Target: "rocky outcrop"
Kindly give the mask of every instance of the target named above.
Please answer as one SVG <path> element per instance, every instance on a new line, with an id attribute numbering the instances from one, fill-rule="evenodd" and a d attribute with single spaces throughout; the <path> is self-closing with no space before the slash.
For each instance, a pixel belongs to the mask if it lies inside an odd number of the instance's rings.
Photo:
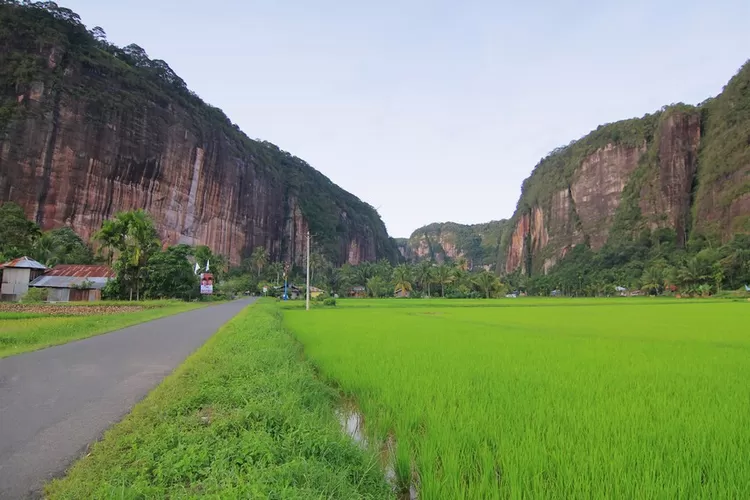
<path id="1" fill-rule="evenodd" d="M 259 245 L 268 249 L 272 258 L 302 264 L 306 231 L 313 231 L 317 244 L 335 263 L 369 261 L 383 257 L 395 260 L 396 249 L 375 209 L 339 188 L 309 165 L 272 145 L 247 139 L 220 111 L 205 104 L 175 80 L 164 62 L 136 59 L 127 52 L 95 41 L 81 25 L 56 18 L 54 12 L 3 5 L 0 9 L 3 25 L 18 27 L 18 36 L 5 34 L 0 44 L 0 64 L 11 70 L 18 59 L 39 67 L 25 82 L 1 82 L 3 111 L 12 118 L 0 123 L 0 201 L 15 201 L 45 229 L 69 225 L 84 238 L 90 238 L 105 220 L 121 210 L 144 208 L 153 218 L 165 243 L 206 244 L 235 263 Z"/>
<path id="2" fill-rule="evenodd" d="M 642 213 L 650 222 L 650 228 L 667 227 L 674 228 L 679 246 L 685 244 L 690 223 L 691 196 L 697 168 L 698 153 L 701 137 L 701 122 L 699 113 L 671 112 L 661 123 L 658 138 L 658 169 L 653 170 L 654 175 L 644 185 L 641 191 L 639 207 Z"/>
<path id="3" fill-rule="evenodd" d="M 620 204 L 622 192 L 630 176 L 637 166 L 641 156 L 646 150 L 645 143 L 637 146 L 617 145 L 610 143 L 586 157 L 576 171 L 570 190 L 583 233 L 587 236 L 592 249 L 597 250 L 605 244 L 617 210 Z"/>
<path id="4" fill-rule="evenodd" d="M 597 251 L 613 238 L 632 237 L 645 229 L 667 228 L 674 231 L 678 245 L 685 245 L 691 231 L 700 231 L 718 212 L 725 217 L 724 229 L 718 231 L 725 239 L 738 229 L 750 231 L 750 225 L 742 228 L 741 222 L 750 216 L 749 194 L 740 192 L 732 197 L 729 204 L 702 211 L 698 202 L 698 221 L 691 221 L 696 185 L 703 187 L 703 197 L 714 200 L 717 190 L 707 189 L 705 185 L 720 185 L 725 191 L 727 183 L 743 181 L 750 167 L 741 168 L 719 183 L 708 175 L 701 176 L 701 159 L 705 154 L 705 138 L 701 136 L 707 111 L 679 104 L 638 120 L 630 120 L 601 127 L 588 136 L 555 152 L 541 162 L 524 184 L 523 193 L 509 233 L 501 249 L 505 272 L 548 272 L 573 246 L 585 243 Z"/>
<path id="5" fill-rule="evenodd" d="M 431 260 L 439 263 L 464 257 L 471 268 L 481 266 L 494 268 L 496 263 L 500 240 L 506 226 L 505 220 L 472 225 L 466 225 L 449 222 L 445 223 L 434 223 L 415 230 L 408 240 L 403 240 L 399 246 L 400 251 L 405 260 L 412 262 L 418 262 L 424 260 Z"/>

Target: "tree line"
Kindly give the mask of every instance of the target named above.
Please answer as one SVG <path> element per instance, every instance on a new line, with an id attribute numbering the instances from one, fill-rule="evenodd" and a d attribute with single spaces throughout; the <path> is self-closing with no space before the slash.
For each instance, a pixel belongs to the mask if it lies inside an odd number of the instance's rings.
<path id="1" fill-rule="evenodd" d="M 654 295 L 669 293 L 690 296 L 707 296 L 731 290 L 743 290 L 745 285 L 750 285 L 750 234 L 735 234 L 730 240 L 723 244 L 702 236 L 696 236 L 689 240 L 685 248 L 678 247 L 675 230 L 666 228 L 652 231 L 645 229 L 633 240 L 623 239 L 609 242 L 596 253 L 586 245 L 579 245 L 571 249 L 562 260 L 546 274 L 529 275 L 518 271 L 506 277 L 509 285 L 534 295 L 548 295 L 556 290 L 565 295 L 576 296 L 603 296 L 619 294 L 618 288 Z"/>
<path id="2" fill-rule="evenodd" d="M 188 300 L 199 297 L 199 279 L 194 270 L 194 264 L 198 263 L 201 268 L 210 261 L 210 271 L 220 280 L 225 273 L 227 262 L 223 256 L 215 254 L 206 245 L 192 246 L 182 244 L 166 246 L 160 241 L 154 222 L 144 210 L 122 211 L 111 219 L 103 222 L 102 227 L 92 237 L 97 246 L 96 251 L 69 227 L 65 227 L 43 232 L 36 223 L 27 219 L 21 207 L 11 202 L 0 205 L 0 261 L 4 262 L 22 256 L 28 256 L 51 268 L 58 264 L 107 264 L 114 269 L 116 277 L 109 281 L 104 291 L 105 298 L 133 300 L 174 298 Z"/>
<path id="3" fill-rule="evenodd" d="M 440 264 L 430 261 L 394 265 L 386 259 L 354 265 L 335 266 L 326 258 L 324 248 L 313 247 L 310 260 L 311 284 L 331 295 L 348 296 L 352 294 L 379 297 L 393 296 L 467 298 L 502 296 L 509 291 L 521 291 L 530 295 L 607 296 L 619 294 L 621 289 L 655 295 L 667 293 L 691 296 L 708 296 L 727 290 L 736 290 L 750 284 L 750 235 L 738 234 L 721 246 L 705 238 L 693 238 L 685 248 L 678 248 L 675 232 L 669 229 L 642 232 L 634 241 L 610 242 L 596 253 L 586 245 L 575 246 L 549 273 L 530 276 L 520 272 L 499 277 L 484 268 L 472 271 L 465 256 Z M 271 295 L 280 294 L 285 280 L 296 285 L 305 284 L 304 267 L 271 260 L 266 248 L 258 246 L 236 266 L 229 266 L 228 260 L 206 246 L 164 245 L 160 240 L 153 221 L 144 210 L 125 211 L 106 221 L 93 236 L 96 252 L 69 227 L 42 232 L 37 224 L 27 219 L 21 207 L 13 203 L 0 205 L 0 262 L 27 255 L 46 265 L 105 263 L 112 266 L 117 275 L 105 289 L 105 297 L 123 299 L 163 298 L 196 299 L 199 294 L 198 277 L 193 269 L 196 262 L 202 268 L 209 262 L 218 296 L 260 292 L 265 288 Z"/>

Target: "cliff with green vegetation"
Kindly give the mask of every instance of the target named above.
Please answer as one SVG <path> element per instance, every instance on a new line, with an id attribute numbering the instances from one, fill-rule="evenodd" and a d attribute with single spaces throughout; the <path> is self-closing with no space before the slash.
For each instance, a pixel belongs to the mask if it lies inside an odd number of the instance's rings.
<path id="1" fill-rule="evenodd" d="M 32 3 L 0 0 L 0 203 L 13 200 L 44 230 L 68 225 L 87 240 L 109 217 L 122 210 L 144 208 L 153 218 L 164 244 L 206 244 L 235 264 L 257 247 L 266 248 L 271 259 L 302 264 L 306 231 L 314 233 L 317 248 L 332 262 L 338 264 L 397 258 L 397 249 L 375 209 L 341 188 L 303 161 L 269 143 L 251 140 L 218 109 L 203 102 L 163 60 L 151 60 L 143 49 L 134 44 L 121 49 L 107 42 L 105 33 L 99 26 L 88 31 L 75 13 L 50 2 Z"/>
<path id="2" fill-rule="evenodd" d="M 410 262 L 419 262 L 425 260 L 441 263 L 447 260 L 454 261 L 460 258 L 465 258 L 470 267 L 481 266 L 495 267 L 501 237 L 507 226 L 507 221 L 501 220 L 481 224 L 467 225 L 450 222 L 442 223 L 434 223 L 415 230 L 409 238 L 398 240 L 399 250 L 403 258 Z"/>
<path id="3" fill-rule="evenodd" d="M 592 251 L 615 255 L 632 242 L 648 242 L 649 248 L 667 242 L 677 251 L 688 247 L 720 246 L 731 241 L 737 233 L 750 233 L 750 63 L 746 63 L 725 87 L 720 95 L 695 107 L 681 104 L 666 106 L 656 113 L 601 126 L 586 136 L 554 151 L 541 161 L 523 184 L 520 201 L 500 244 L 498 272 L 530 275 L 546 274 L 574 248 L 583 246 Z"/>

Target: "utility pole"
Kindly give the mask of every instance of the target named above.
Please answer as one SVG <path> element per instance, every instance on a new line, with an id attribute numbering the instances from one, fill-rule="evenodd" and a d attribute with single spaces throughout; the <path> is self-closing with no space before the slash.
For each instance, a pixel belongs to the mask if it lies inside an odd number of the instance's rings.
<path id="1" fill-rule="evenodd" d="M 309 310 L 310 306 L 310 233 L 308 230 L 307 235 L 307 247 L 306 270 L 306 310 Z"/>

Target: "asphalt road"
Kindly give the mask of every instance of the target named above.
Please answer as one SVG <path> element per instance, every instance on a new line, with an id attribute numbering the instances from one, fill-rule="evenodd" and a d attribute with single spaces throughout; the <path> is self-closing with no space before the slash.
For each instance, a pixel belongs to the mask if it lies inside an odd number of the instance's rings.
<path id="1" fill-rule="evenodd" d="M 89 445 L 99 439 L 106 429 L 123 418 L 136 403 L 224 324 L 253 300 L 246 299 L 192 311 L 144 323 L 106 334 L 30 353 L 0 359 L 0 499 L 35 498 L 41 496 L 44 484 L 52 478 L 62 475 L 70 464 L 85 453 Z"/>

